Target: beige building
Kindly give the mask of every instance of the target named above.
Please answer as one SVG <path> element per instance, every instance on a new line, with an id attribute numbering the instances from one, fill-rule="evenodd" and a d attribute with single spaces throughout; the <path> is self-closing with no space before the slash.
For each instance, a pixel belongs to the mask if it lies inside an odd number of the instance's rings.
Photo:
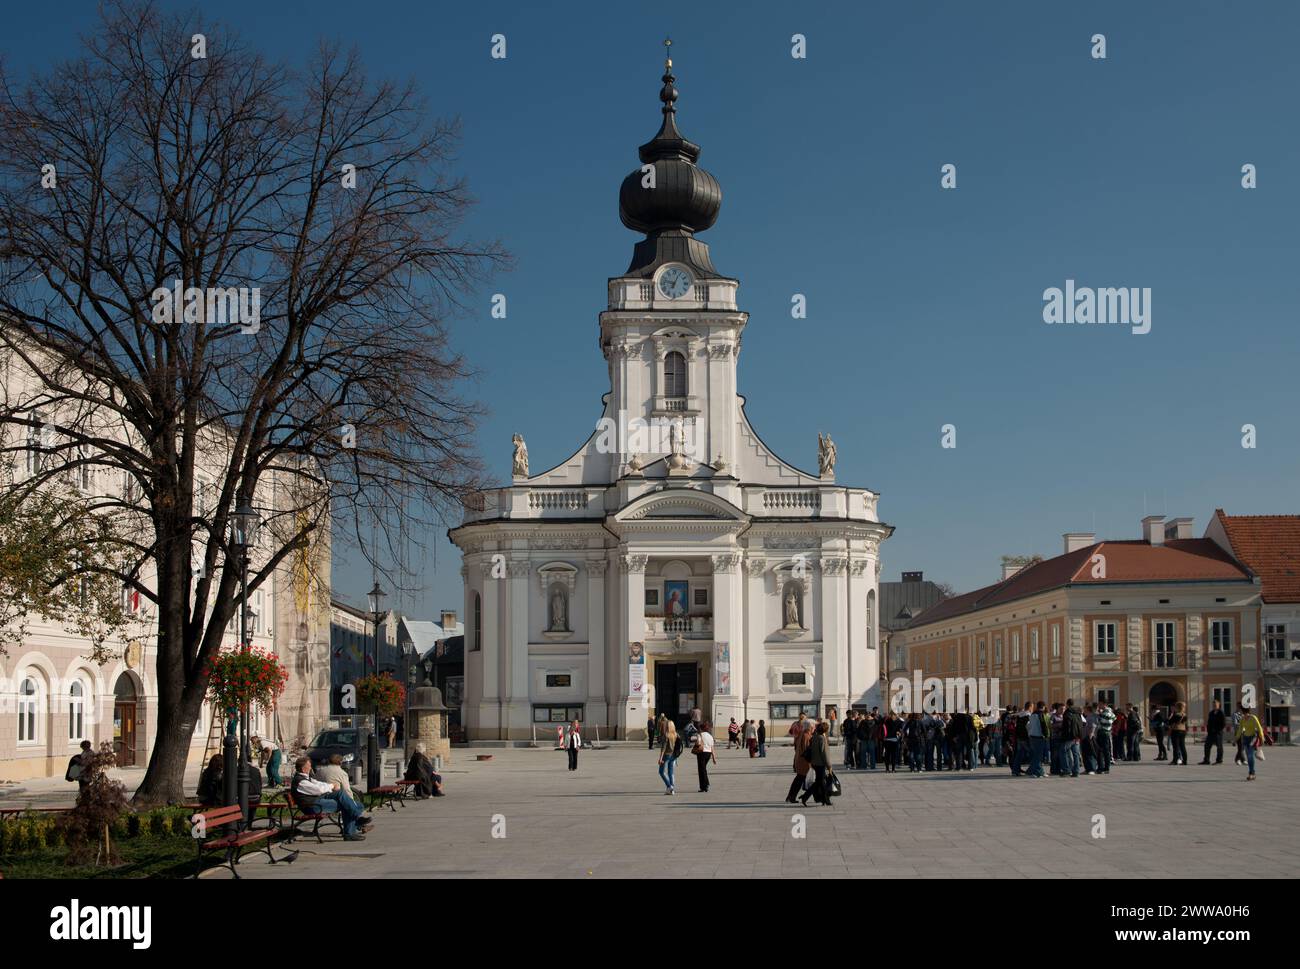
<path id="1" fill-rule="evenodd" d="M 1151 516 L 1143 520 L 1141 540 L 1097 541 L 1092 534 L 1066 533 L 1063 554 L 1019 569 L 1008 568 L 1000 582 L 945 600 L 923 612 L 890 638 L 889 682 L 920 673 L 927 676 L 995 678 L 1001 706 L 1031 701 L 1098 700 L 1139 706 L 1144 712 L 1186 701 L 1194 725 L 1202 724 L 1212 701 L 1218 698 L 1229 711 L 1243 698 L 1260 698 L 1260 582 L 1213 539 L 1192 537 L 1192 519 Z"/>
<path id="2" fill-rule="evenodd" d="M 90 658 L 92 643 L 72 630 L 66 617 L 31 617 L 21 641 L 0 658 L 0 781 L 61 775 L 82 741 L 113 741 L 121 767 L 145 768 L 152 751 L 157 712 L 156 661 L 156 613 L 146 597 L 124 588 L 122 600 L 132 618 L 125 633 L 106 642 L 109 660 L 101 664 Z M 249 608 L 252 646 L 277 653 L 291 675 L 277 711 L 252 710 L 252 733 L 288 744 L 301 735 L 310 736 L 328 717 L 330 544 L 327 532 L 311 547 L 292 554 L 251 597 Z M 134 481 L 117 469 L 89 466 L 67 483 L 83 495 L 115 498 L 145 510 Z M 14 358 L 0 353 L 0 375 L 6 409 L 20 411 L 39 391 L 38 383 Z M 18 483 L 35 472 L 44 442 L 37 434 L 22 442 L 13 426 L 0 428 L 0 445 L 17 458 L 13 472 Z M 266 516 L 292 508 L 286 476 L 267 475 L 253 503 Z M 214 732 L 210 707 L 205 703 L 191 742 L 191 760 L 201 759 Z M 198 515 L 204 514 L 216 473 L 197 471 Z M 57 438 L 61 414 L 41 412 L 49 437 Z M 252 563 L 270 554 L 269 531 L 264 529 Z M 237 645 L 238 626 L 233 621 L 224 638 L 228 649 Z M 147 571 L 141 579 L 148 588 L 154 579 Z M 207 453 L 220 453 L 220 440 Z"/>

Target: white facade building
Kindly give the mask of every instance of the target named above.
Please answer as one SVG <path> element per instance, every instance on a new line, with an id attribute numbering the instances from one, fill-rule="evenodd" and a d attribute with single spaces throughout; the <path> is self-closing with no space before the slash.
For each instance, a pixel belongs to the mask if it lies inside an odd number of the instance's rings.
<path id="1" fill-rule="evenodd" d="M 835 483 L 835 445 L 819 436 L 819 473 L 803 472 L 775 455 L 752 430 L 737 390 L 737 364 L 748 316 L 736 303 L 738 281 L 715 272 L 706 245 L 694 237 L 715 221 L 722 195 L 714 178 L 695 164 L 700 151 L 675 128 L 676 91 L 670 71 L 664 75 L 662 128 L 639 152 L 644 166 L 626 177 L 620 195 L 620 216 L 627 227 L 645 233 L 625 274 L 608 282 L 608 307 L 600 316 L 600 344 L 609 368 L 610 388 L 597 429 L 571 457 L 550 470 L 530 475 L 523 438 L 516 436 L 513 484 L 487 493 L 450 535 L 464 555 L 466 633 L 464 722 L 470 739 L 525 739 L 548 724 L 581 718 L 589 737 L 643 738 L 647 719 L 663 712 L 684 724 L 692 707 L 717 724 L 764 718 L 773 737 L 803 710 L 814 716 L 880 702 L 876 610 L 880 544 L 893 530 L 877 518 L 877 493 Z"/>

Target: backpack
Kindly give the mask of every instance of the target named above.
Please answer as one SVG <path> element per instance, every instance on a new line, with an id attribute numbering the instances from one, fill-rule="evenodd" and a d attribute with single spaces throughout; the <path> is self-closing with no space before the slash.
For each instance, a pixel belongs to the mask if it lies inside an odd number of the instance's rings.
<path id="1" fill-rule="evenodd" d="M 1082 739 L 1082 726 L 1080 716 L 1077 710 L 1071 709 L 1067 711 L 1065 719 L 1063 723 L 1063 732 L 1066 738 L 1072 740 Z"/>
<path id="2" fill-rule="evenodd" d="M 1017 740 L 1029 740 L 1028 725 L 1029 716 L 1018 717 L 1016 723 L 1015 734 Z"/>
<path id="3" fill-rule="evenodd" d="M 684 742 L 682 736 L 678 735 L 675 741 L 672 754 L 673 758 L 677 758 L 680 757 L 684 750 Z"/>

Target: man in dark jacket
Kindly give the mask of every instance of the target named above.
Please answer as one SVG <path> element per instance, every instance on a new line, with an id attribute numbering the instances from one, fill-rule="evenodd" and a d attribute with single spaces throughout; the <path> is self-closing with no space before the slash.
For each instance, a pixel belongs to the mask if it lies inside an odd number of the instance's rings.
<path id="1" fill-rule="evenodd" d="M 1165 743 L 1167 724 L 1164 709 L 1157 706 L 1150 716 L 1150 725 L 1158 747 L 1157 761 L 1167 760 L 1167 753 Z"/>
<path id="2" fill-rule="evenodd" d="M 846 768 L 854 768 L 856 764 L 856 730 L 857 724 L 856 713 L 851 711 L 849 715 L 844 719 L 841 729 L 842 740 L 844 750 L 843 763 Z"/>
<path id="3" fill-rule="evenodd" d="M 1217 747 L 1217 755 L 1216 764 L 1222 763 L 1224 750 L 1223 737 L 1226 722 L 1226 718 L 1221 706 L 1221 702 L 1217 700 L 1213 702 L 1213 707 L 1207 718 L 1206 725 L 1206 738 L 1204 742 L 1204 757 L 1200 764 L 1205 765 L 1210 764 L 1210 753 L 1212 745 Z"/>
<path id="4" fill-rule="evenodd" d="M 1073 699 L 1067 699 L 1061 727 L 1060 771 L 1062 776 L 1067 775 L 1077 778 L 1081 767 L 1080 747 L 1083 736 L 1083 720 L 1073 703 Z"/>

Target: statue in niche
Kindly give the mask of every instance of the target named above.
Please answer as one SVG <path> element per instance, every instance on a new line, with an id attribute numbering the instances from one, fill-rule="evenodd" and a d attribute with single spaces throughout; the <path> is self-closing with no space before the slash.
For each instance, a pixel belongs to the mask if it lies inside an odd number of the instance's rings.
<path id="1" fill-rule="evenodd" d="M 567 614 L 567 601 L 564 590 L 559 583 L 553 585 L 550 601 L 550 626 L 548 631 L 557 632 L 569 632 Z"/>
<path id="2" fill-rule="evenodd" d="M 784 628 L 789 629 L 797 629 L 801 628 L 799 620 L 798 597 L 796 593 L 795 585 L 792 583 L 787 585 L 783 611 L 784 615 Z"/>
<path id="3" fill-rule="evenodd" d="M 821 477 L 833 476 L 837 455 L 836 447 L 829 434 L 823 436 L 819 431 L 818 440 L 819 473 Z"/>
<path id="4" fill-rule="evenodd" d="M 517 433 L 512 436 L 513 448 L 513 460 L 512 473 L 514 477 L 529 477 L 529 463 L 527 446 L 522 436 Z"/>

